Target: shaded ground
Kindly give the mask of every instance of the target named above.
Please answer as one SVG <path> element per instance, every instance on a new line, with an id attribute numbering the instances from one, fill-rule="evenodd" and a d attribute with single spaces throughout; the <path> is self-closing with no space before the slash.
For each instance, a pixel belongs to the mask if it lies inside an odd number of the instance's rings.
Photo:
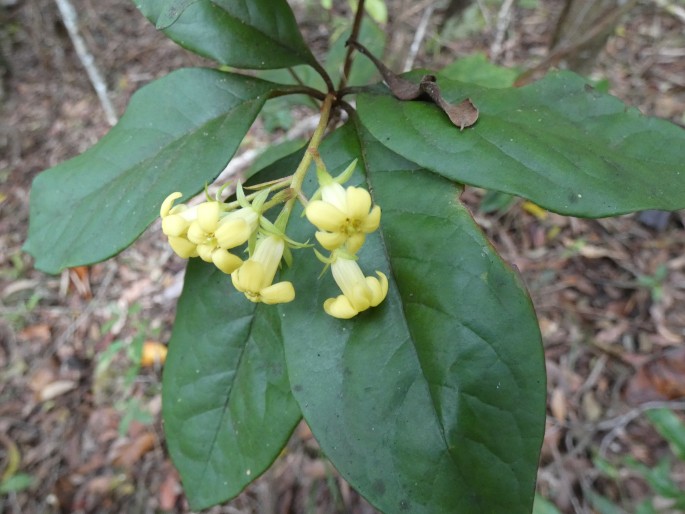
<path id="1" fill-rule="evenodd" d="M 159 366 L 140 367 L 131 349 L 146 342 L 167 342 L 182 281 L 183 262 L 171 255 L 155 224 L 138 242 L 112 261 L 50 277 L 33 270 L 31 258 L 19 250 L 27 231 L 29 183 L 37 173 L 85 150 L 109 130 L 102 110 L 51 0 L 20 0 L 0 9 L 2 100 L 0 138 L 0 475 L 16 466 L 16 477 L 25 474 L 32 485 L 21 491 L 0 495 L 0 510 L 10 513 L 67 512 L 187 512 L 178 477 L 166 455 L 160 425 Z M 487 215 L 478 209 L 484 193 L 470 188 L 464 197 L 505 258 L 519 268 L 531 289 L 546 343 L 549 386 L 549 416 L 538 489 L 564 512 L 588 512 L 593 491 L 600 493 L 628 510 L 639 500 L 656 496 L 638 472 L 624 466 L 627 455 L 652 466 L 670 450 L 640 414 L 645 402 L 685 398 L 685 214 L 671 214 L 662 228 L 650 228 L 634 216 L 588 221 L 541 213 L 523 201 Z M 593 78 L 608 79 L 613 93 L 645 112 L 685 124 L 685 38 L 683 21 L 645 0 L 629 15 L 601 55 Z M 133 90 L 176 67 L 203 63 L 158 35 L 127 0 L 75 0 L 83 35 L 107 81 L 116 109 L 121 115 Z M 300 426 L 276 466 L 231 504 L 211 511 L 229 513 L 373 512 L 321 457 L 305 425 Z M 547 0 L 534 9 L 515 8 L 499 61 L 524 67 L 539 62 L 546 53 L 559 3 Z M 444 63 L 475 49 L 488 50 L 494 38 L 497 8 L 489 9 L 491 26 L 449 21 L 440 38 L 428 37 L 415 64 Z M 397 1 L 393 3 L 395 33 L 411 38 L 428 3 Z M 316 14 L 299 8 L 309 38 L 322 48 L 327 40 L 324 25 L 315 22 Z M 622 469 L 619 479 L 609 478 L 597 469 L 596 454 Z M 258 127 L 248 137 L 250 147 L 271 137 Z M 672 475 L 685 488 L 685 464 L 676 462 Z M 391 47 L 402 53 L 412 42 L 396 35 Z M 437 12 L 427 32 L 433 35 L 440 16 Z"/>

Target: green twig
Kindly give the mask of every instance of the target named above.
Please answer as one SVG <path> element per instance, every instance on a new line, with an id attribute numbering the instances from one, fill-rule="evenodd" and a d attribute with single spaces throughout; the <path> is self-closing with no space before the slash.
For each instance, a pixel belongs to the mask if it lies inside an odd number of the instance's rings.
<path id="1" fill-rule="evenodd" d="M 288 218 L 294 206 L 296 199 L 301 193 L 302 185 L 314 154 L 318 152 L 318 148 L 324 136 L 329 120 L 334 98 L 334 93 L 327 94 L 321 109 L 321 117 L 301 161 L 292 177 L 291 188 L 294 192 L 294 197 L 287 201 L 279 218 L 283 217 Z"/>

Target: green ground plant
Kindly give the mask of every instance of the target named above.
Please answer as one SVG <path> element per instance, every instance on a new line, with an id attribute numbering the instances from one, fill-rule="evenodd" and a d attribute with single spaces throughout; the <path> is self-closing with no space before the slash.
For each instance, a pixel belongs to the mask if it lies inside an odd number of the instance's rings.
<path id="1" fill-rule="evenodd" d="M 160 31 L 184 48 L 217 62 L 217 68 L 185 68 L 150 83 L 135 94 L 120 122 L 89 151 L 40 174 L 32 185 L 29 236 L 24 248 L 35 257 L 35 267 L 50 273 L 107 259 L 127 247 L 158 217 L 175 253 L 189 260 L 163 378 L 163 412 L 166 441 L 193 509 L 202 509 L 234 497 L 276 460 L 296 424 L 304 417 L 325 454 L 341 474 L 378 509 L 387 513 L 526 513 L 533 509 L 537 463 L 545 425 L 545 367 L 540 333 L 530 298 L 517 273 L 504 263 L 459 198 L 466 185 L 521 197 L 560 214 L 593 218 L 649 209 L 675 210 L 685 208 L 685 131 L 667 121 L 646 117 L 571 72 L 554 72 L 529 86 L 513 87 L 517 72 L 492 66 L 483 56 L 471 56 L 439 71 L 415 70 L 398 77 L 381 63 L 382 33 L 366 15 L 363 0 L 359 1 L 347 35 L 336 39 L 323 63 L 314 57 L 286 0 L 135 0 L 139 9 Z M 226 188 L 198 204 L 184 205 L 224 170 L 260 111 L 277 101 L 286 109 L 293 97 L 318 106 L 320 121 L 307 145 L 250 172 L 244 184 L 228 184 L 235 193 L 224 198 Z M 261 78 L 241 71 L 260 70 Z"/>
<path id="2" fill-rule="evenodd" d="M 671 453 L 659 457 L 654 465 L 648 465 L 632 456 L 623 457 L 617 462 L 611 462 L 597 455 L 593 461 L 602 474 L 615 482 L 619 494 L 625 494 L 623 484 L 627 476 L 638 476 L 649 486 L 651 492 L 646 499 L 631 505 L 626 501 L 621 501 L 620 505 L 629 504 L 630 511 L 637 514 L 678 513 L 685 512 L 685 492 L 679 482 L 678 477 L 682 472 L 676 469 L 677 465 L 681 470 L 685 461 L 685 425 L 674 411 L 665 407 L 655 407 L 645 411 L 644 415 L 653 427 L 668 443 Z M 627 512 L 613 501 L 596 493 L 591 499 L 594 506 L 602 514 L 622 514 Z"/>

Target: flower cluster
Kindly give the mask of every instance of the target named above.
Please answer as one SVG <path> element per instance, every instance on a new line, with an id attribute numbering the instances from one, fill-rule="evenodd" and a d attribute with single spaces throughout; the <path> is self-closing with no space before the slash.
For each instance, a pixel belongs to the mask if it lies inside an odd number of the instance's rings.
<path id="1" fill-rule="evenodd" d="M 286 243 L 275 228 L 262 218 L 262 210 L 269 191 L 264 191 L 257 195 L 252 202 L 248 202 L 240 186 L 237 191 L 239 209 L 230 210 L 231 205 L 215 200 L 209 200 L 193 207 L 172 204 L 183 195 L 177 191 L 166 198 L 161 207 L 162 229 L 175 253 L 183 258 L 199 257 L 204 261 L 212 263 L 223 272 L 230 275 L 236 288 L 252 301 L 270 304 L 290 302 L 295 298 L 294 288 L 290 282 L 272 283 L 281 261 Z M 246 262 L 230 251 L 250 241 L 254 242 L 254 250 Z M 266 230 L 259 230 L 261 225 L 274 233 L 265 236 Z"/>
<path id="2" fill-rule="evenodd" d="M 324 311 L 335 318 L 348 319 L 369 308 L 379 305 L 387 295 L 388 287 L 387 277 L 381 272 L 377 271 L 378 277 L 365 277 L 357 261 L 357 253 L 365 241 L 366 235 L 376 230 L 380 224 L 381 210 L 379 206 L 372 206 L 371 197 L 368 191 L 362 188 L 351 186 L 344 188 L 340 183 L 347 180 L 354 170 L 356 159 L 339 177 L 334 178 L 328 174 L 322 162 L 317 162 L 317 172 L 320 188 L 315 195 L 315 199 L 307 205 L 305 213 L 309 221 L 319 229 L 314 236 L 322 247 L 332 252 L 329 257 L 320 257 L 322 261 L 330 264 L 334 280 L 342 292 L 338 297 L 329 299 L 324 302 Z"/>
<path id="3" fill-rule="evenodd" d="M 294 199 L 292 190 L 278 192 L 267 202 L 272 188 L 267 184 L 261 191 L 247 197 L 239 185 L 236 192 L 237 200 L 226 204 L 218 199 L 210 199 L 192 207 L 173 203 L 183 195 L 179 192 L 171 193 L 161 205 L 162 229 L 175 253 L 183 258 L 198 257 L 214 265 L 223 272 L 231 275 L 233 286 L 251 301 L 269 304 L 286 303 L 295 299 L 295 291 L 292 283 L 287 281 L 273 283 L 282 260 L 290 256 L 289 248 L 308 246 L 291 241 L 284 232 Z M 367 235 L 378 228 L 381 215 L 380 207 L 373 206 L 369 192 L 362 188 L 352 186 L 345 188 L 341 185 L 353 174 L 356 160 L 339 176 L 334 178 L 328 174 L 320 158 L 316 155 L 319 189 L 306 205 L 305 214 L 309 221 L 317 227 L 316 240 L 331 254 L 325 257 L 317 252 L 321 260 L 331 267 L 332 275 L 343 294 L 324 302 L 324 311 L 335 318 L 348 319 L 363 311 L 380 304 L 387 295 L 389 281 L 383 273 L 377 271 L 377 277 L 365 277 L 358 263 L 357 253 L 364 243 Z M 267 208 L 286 202 L 275 223 L 269 222 L 263 215 Z M 246 244 L 249 256 L 244 262 L 236 253 L 236 249 Z"/>

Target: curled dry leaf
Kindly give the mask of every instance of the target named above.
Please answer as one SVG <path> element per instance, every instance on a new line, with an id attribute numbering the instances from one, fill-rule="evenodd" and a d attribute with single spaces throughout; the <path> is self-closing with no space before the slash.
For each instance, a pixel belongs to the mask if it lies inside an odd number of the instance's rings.
<path id="1" fill-rule="evenodd" d="M 399 100 L 406 101 L 428 98 L 445 112 L 453 124 L 462 130 L 475 124 L 479 116 L 478 108 L 468 98 L 456 105 L 447 102 L 442 96 L 434 75 L 425 75 L 418 85 L 397 75 L 388 68 L 362 45 L 355 41 L 350 40 L 346 43 L 370 59 L 379 71 L 394 96 Z"/>
<path id="2" fill-rule="evenodd" d="M 466 127 L 472 126 L 478 120 L 479 112 L 471 100 L 467 98 L 457 105 L 453 105 L 448 102 L 442 97 L 439 86 L 437 85 L 435 76 L 431 75 L 427 75 L 422 78 L 420 85 L 421 91 L 425 92 L 448 116 L 454 125 L 459 127 L 461 131 Z"/>

